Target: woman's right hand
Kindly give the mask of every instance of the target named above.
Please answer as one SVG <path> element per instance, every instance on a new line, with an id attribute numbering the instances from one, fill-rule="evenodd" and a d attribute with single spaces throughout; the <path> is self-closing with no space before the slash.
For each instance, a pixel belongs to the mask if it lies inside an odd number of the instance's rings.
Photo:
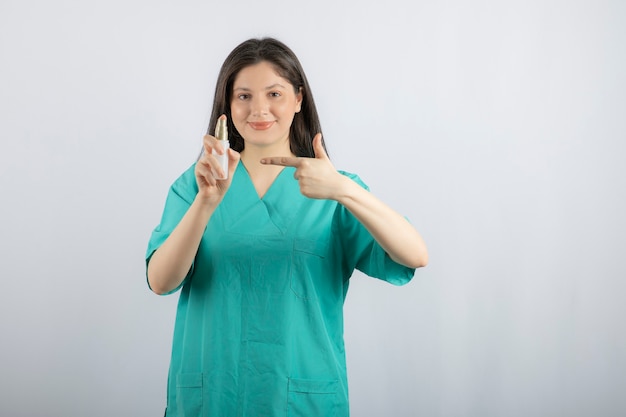
<path id="1" fill-rule="evenodd" d="M 230 186 L 236 168 L 240 159 L 240 154 L 232 149 L 223 149 L 219 142 L 214 136 L 206 135 L 203 140 L 204 151 L 195 167 L 195 175 L 199 193 L 181 220 L 166 240 L 153 254 L 147 267 L 148 281 L 153 291 L 158 294 L 166 294 L 179 286 L 189 271 L 197 253 L 199 245 L 208 222 Z M 223 181 L 216 178 L 223 177 L 219 162 L 213 154 L 213 149 L 220 154 L 227 152 L 229 161 L 228 178 Z"/>
<path id="2" fill-rule="evenodd" d="M 199 191 L 196 197 L 203 200 L 204 202 L 216 205 L 219 203 L 230 186 L 234 172 L 240 160 L 240 154 L 232 149 L 223 149 L 222 145 L 218 139 L 211 135 L 206 134 L 203 139 L 204 152 L 197 162 L 195 169 L 195 176 Z M 216 179 L 224 176 L 218 160 L 213 154 L 213 150 L 222 155 L 225 151 L 228 155 L 228 178 L 224 180 Z"/>

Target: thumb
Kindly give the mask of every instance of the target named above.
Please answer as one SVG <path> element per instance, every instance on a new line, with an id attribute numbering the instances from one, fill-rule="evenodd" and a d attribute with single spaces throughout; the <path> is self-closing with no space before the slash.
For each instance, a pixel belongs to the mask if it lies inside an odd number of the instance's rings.
<path id="1" fill-rule="evenodd" d="M 328 159 L 328 156 L 322 144 L 322 137 L 321 133 L 317 133 L 313 139 L 312 143 L 315 155 L 315 158 L 320 159 Z"/>

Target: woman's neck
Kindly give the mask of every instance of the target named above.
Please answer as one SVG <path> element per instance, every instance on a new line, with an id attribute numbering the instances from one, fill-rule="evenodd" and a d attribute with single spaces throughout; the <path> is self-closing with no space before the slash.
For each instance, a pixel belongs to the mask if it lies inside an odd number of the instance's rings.
<path id="1" fill-rule="evenodd" d="M 281 166 L 263 165 L 260 162 L 261 159 L 269 157 L 288 156 L 296 156 L 291 152 L 288 142 L 285 144 L 277 144 L 277 146 L 256 146 L 247 144 L 240 154 L 241 156 L 241 160 L 248 170 L 252 175 L 252 171 L 259 172 L 259 167 L 261 172 L 273 171 L 272 169 L 266 170 L 262 168 L 276 168 L 280 171 Z"/>
<path id="2" fill-rule="evenodd" d="M 241 161 L 246 169 L 250 178 L 252 181 L 260 198 L 262 198 L 278 175 L 284 167 L 276 165 L 264 165 L 260 163 L 261 158 L 281 156 L 294 156 L 288 147 L 266 147 L 246 146 L 241 153 Z"/>

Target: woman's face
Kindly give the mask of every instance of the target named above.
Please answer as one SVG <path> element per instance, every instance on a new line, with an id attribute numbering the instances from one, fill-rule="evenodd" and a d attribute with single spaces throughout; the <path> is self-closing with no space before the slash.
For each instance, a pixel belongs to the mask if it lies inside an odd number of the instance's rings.
<path id="1" fill-rule="evenodd" d="M 289 131 L 295 114 L 301 110 L 302 94 L 294 92 L 294 87 L 288 81 L 277 74 L 271 64 L 266 61 L 260 63 L 243 68 L 236 76 L 233 86 L 231 105 L 231 115 L 234 125 L 245 141 L 246 149 L 251 145 L 265 147 L 275 145 L 285 145 L 289 150 Z"/>

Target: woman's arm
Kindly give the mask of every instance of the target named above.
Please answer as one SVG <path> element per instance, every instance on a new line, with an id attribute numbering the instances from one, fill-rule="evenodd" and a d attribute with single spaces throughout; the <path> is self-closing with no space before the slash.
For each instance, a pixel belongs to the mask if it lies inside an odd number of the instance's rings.
<path id="1" fill-rule="evenodd" d="M 216 207 L 197 197 L 179 223 L 162 245 L 157 249 L 151 257 L 147 269 L 147 276 L 150 287 L 156 294 L 165 294 L 177 288 L 185 278 L 192 265 L 206 226 Z"/>
<path id="2" fill-rule="evenodd" d="M 428 255 L 426 246 L 422 238 L 415 228 L 403 217 L 351 179 L 337 172 L 330 161 L 321 143 L 321 135 L 317 134 L 313 140 L 313 146 L 315 150 L 315 158 L 281 157 L 264 158 L 261 163 L 296 167 L 295 177 L 299 182 L 301 193 L 309 198 L 328 199 L 335 200 L 347 208 L 363 225 L 393 260 L 408 267 L 416 268 L 425 266 L 428 262 Z"/>
<path id="3" fill-rule="evenodd" d="M 185 278 L 191 268 L 207 224 L 231 184 L 233 174 L 240 159 L 240 154 L 230 149 L 221 149 L 213 136 L 206 135 L 204 139 L 205 154 L 198 160 L 195 169 L 196 182 L 198 186 L 198 192 L 189 208 L 178 224 L 164 242 L 152 255 L 148 263 L 147 272 L 148 282 L 152 290 L 158 294 L 165 294 L 177 288 Z M 220 153 L 227 152 L 229 160 L 229 171 L 227 180 L 217 180 L 216 177 L 223 177 L 225 173 L 221 172 L 220 164 L 212 154 L 213 147 Z"/>
<path id="4" fill-rule="evenodd" d="M 396 262 L 411 268 L 417 268 L 426 266 L 428 262 L 428 252 L 424 241 L 415 228 L 402 216 L 358 184 L 346 176 L 341 175 L 340 184 L 336 200 L 345 207 L 358 219 L 390 257 Z"/>

